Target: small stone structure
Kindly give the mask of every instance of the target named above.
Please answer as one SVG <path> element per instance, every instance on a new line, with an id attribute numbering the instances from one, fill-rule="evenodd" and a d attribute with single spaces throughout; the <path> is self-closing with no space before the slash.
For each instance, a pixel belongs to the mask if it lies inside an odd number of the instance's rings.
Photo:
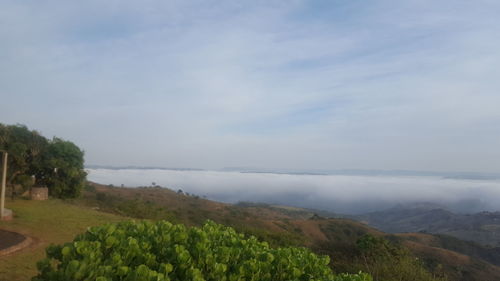
<path id="1" fill-rule="evenodd" d="M 48 198 L 48 188 L 46 187 L 32 187 L 30 193 L 31 200 L 47 200 Z"/>
<path id="2" fill-rule="evenodd" d="M 13 219 L 13 214 L 12 210 L 5 208 L 4 209 L 4 213 L 2 217 L 0 217 L 0 221 L 9 221 Z"/>

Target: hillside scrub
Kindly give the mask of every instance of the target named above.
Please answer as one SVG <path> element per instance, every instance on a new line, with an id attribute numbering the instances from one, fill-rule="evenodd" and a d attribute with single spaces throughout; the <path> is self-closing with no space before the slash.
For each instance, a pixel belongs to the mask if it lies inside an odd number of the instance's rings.
<path id="1" fill-rule="evenodd" d="M 447 280 L 442 276 L 438 276 L 429 272 L 421 261 L 410 254 L 408 250 L 396 244 L 391 243 L 386 239 L 367 234 L 356 241 L 356 245 L 359 253 L 359 259 L 366 269 L 366 271 L 371 273 L 376 278 L 382 275 L 384 280 L 429 280 L 438 281 Z"/>
<path id="2" fill-rule="evenodd" d="M 318 256 L 304 248 L 289 247 L 283 248 L 272 248 L 265 242 L 259 242 L 254 236 L 246 237 L 230 228 L 209 221 L 199 228 L 195 227 L 188 228 L 183 225 L 175 225 L 166 221 L 150 222 L 137 222 L 130 221 L 91 228 L 83 234 L 77 236 L 73 242 L 47 248 L 47 258 L 38 263 L 39 274 L 32 281 L 53 280 L 175 280 L 219 280 L 224 281 L 249 280 L 270 281 L 291 280 L 372 281 L 371 276 L 362 273 L 352 275 L 348 274 L 334 275 L 329 267 L 329 258 L 325 256 Z"/>

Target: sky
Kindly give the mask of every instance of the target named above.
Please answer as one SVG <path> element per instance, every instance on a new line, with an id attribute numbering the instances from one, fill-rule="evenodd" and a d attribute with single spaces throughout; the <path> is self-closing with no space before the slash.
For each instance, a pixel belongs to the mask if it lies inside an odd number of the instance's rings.
<path id="1" fill-rule="evenodd" d="M 387 169 L 443 171 L 500 172 L 500 80 L 497 68 L 500 63 L 500 2 L 483 0 L 329 1 L 272 0 L 234 1 L 95 0 L 81 1 L 30 1 L 2 0 L 0 6 L 0 122 L 6 124 L 24 124 L 48 137 L 57 136 L 74 142 L 84 150 L 87 164 L 205 168 L 247 167 L 302 169 Z"/>

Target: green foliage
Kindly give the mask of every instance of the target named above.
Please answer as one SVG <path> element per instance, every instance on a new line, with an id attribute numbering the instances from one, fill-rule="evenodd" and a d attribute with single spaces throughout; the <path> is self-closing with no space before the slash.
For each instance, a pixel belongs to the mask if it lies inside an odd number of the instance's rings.
<path id="1" fill-rule="evenodd" d="M 87 193 L 87 202 L 94 206 L 97 204 L 100 210 L 118 214 L 124 216 L 142 219 L 165 220 L 176 222 L 177 219 L 173 212 L 170 211 L 165 207 L 150 201 L 137 198 L 131 200 L 103 192 L 96 192 L 94 187 L 91 185 L 87 185 L 86 189 Z M 89 194 L 95 195 L 95 198 L 88 197 Z"/>
<path id="2" fill-rule="evenodd" d="M 35 176 L 36 181 L 35 185 L 46 185 L 49 189 L 50 195 L 61 198 L 70 198 L 77 197 L 80 193 L 84 185 L 86 174 L 83 168 L 83 152 L 76 145 L 71 142 L 56 138 L 49 140 L 42 136 L 36 131 L 30 131 L 26 126 L 20 125 L 6 125 L 0 124 L 0 149 L 5 150 L 9 153 L 8 172 L 8 184 L 18 184 L 22 185 L 24 189 L 28 189 L 33 183 L 31 176 Z"/>
<path id="3" fill-rule="evenodd" d="M 300 246 L 304 244 L 304 238 L 296 234 L 291 233 L 287 232 L 273 232 L 265 229 L 254 227 L 249 226 L 241 224 L 236 224 L 232 226 L 237 230 L 247 235 L 255 236 L 257 238 L 261 241 L 265 241 L 273 247 L 296 246 Z"/>
<path id="4" fill-rule="evenodd" d="M 31 176 L 24 174 L 20 174 L 22 175 L 18 175 L 16 179 L 16 183 L 20 185 L 22 188 L 22 192 L 23 192 L 30 189 L 33 185 L 33 179 Z"/>
<path id="5" fill-rule="evenodd" d="M 38 166 L 40 165 L 41 157 L 48 145 L 48 141 L 36 131 L 29 131 L 26 126 L 20 125 L 13 125 L 7 126 L 0 123 L 0 149 L 5 150 L 9 153 L 8 164 L 8 175 L 7 173 L 8 184 L 22 184 L 26 183 L 25 179 L 22 177 L 27 175 L 31 176 L 36 171 Z"/>
<path id="6" fill-rule="evenodd" d="M 86 175 L 84 168 L 83 152 L 76 145 L 71 142 L 63 140 L 55 137 L 49 144 L 45 158 L 44 165 L 42 169 L 46 175 L 43 179 L 46 184 L 49 188 L 51 195 L 60 198 L 73 198 L 79 196 L 85 184 Z"/>
<path id="7" fill-rule="evenodd" d="M 330 240 L 318 243 L 312 247 L 317 253 L 326 254 L 333 258 L 332 267 L 336 272 L 359 272 L 360 270 L 369 274 L 376 281 L 399 281 L 403 280 L 422 281 L 441 281 L 446 280 L 441 271 L 434 271 L 430 272 L 423 262 L 410 253 L 409 250 L 402 245 L 395 239 L 389 240 L 381 236 L 369 234 L 360 228 L 356 229 L 352 223 L 334 223 L 326 224 L 321 228 Z"/>
<path id="8" fill-rule="evenodd" d="M 165 221 L 153 222 L 126 222 L 90 228 L 87 232 L 76 237 L 73 242 L 58 246 L 53 245 L 47 248 L 47 258 L 38 263 L 39 275 L 33 278 L 34 281 L 51 280 L 161 280 L 218 280 L 225 281 L 248 280 L 263 281 L 298 280 L 371 281 L 370 277 L 365 274 L 334 276 L 328 266 L 329 258 L 317 256 L 305 248 L 271 248 L 266 242 L 260 242 L 254 237 L 246 237 L 230 228 L 209 221 L 201 228 L 194 227 L 188 228 L 182 225 L 174 225 Z"/>
<path id="9" fill-rule="evenodd" d="M 367 234 L 357 240 L 356 243 L 357 247 L 360 251 L 363 257 L 373 259 L 381 258 L 385 258 L 397 255 L 401 253 L 402 249 L 395 247 L 389 243 L 389 241 L 381 237 L 376 237 L 370 234 Z"/>
<path id="10" fill-rule="evenodd" d="M 369 274 L 360 272 L 357 274 L 351 274 L 343 273 L 336 276 L 335 277 L 333 280 L 334 281 L 373 281 L 373 279 Z"/>
<path id="11" fill-rule="evenodd" d="M 420 260 L 409 253 L 407 249 L 391 243 L 387 240 L 381 237 L 376 237 L 370 234 L 367 234 L 357 240 L 356 245 L 360 254 L 358 258 L 358 262 L 364 265 L 363 270 L 371 274 L 375 280 L 393 281 L 400 280 L 411 280 L 432 281 L 447 280 L 443 277 L 435 276 L 428 271 Z"/>

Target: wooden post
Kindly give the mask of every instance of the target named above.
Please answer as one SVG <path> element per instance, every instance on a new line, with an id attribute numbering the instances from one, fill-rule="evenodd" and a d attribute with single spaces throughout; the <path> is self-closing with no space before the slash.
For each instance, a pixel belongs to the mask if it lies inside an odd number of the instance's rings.
<path id="1" fill-rule="evenodd" d="M 7 167 L 7 160 L 8 154 L 5 150 L 3 153 L 2 170 L 3 170 L 2 175 L 1 188 L 0 207 L 0 220 L 3 219 L 5 211 L 4 209 L 5 203 L 5 191 L 6 187 Z"/>

